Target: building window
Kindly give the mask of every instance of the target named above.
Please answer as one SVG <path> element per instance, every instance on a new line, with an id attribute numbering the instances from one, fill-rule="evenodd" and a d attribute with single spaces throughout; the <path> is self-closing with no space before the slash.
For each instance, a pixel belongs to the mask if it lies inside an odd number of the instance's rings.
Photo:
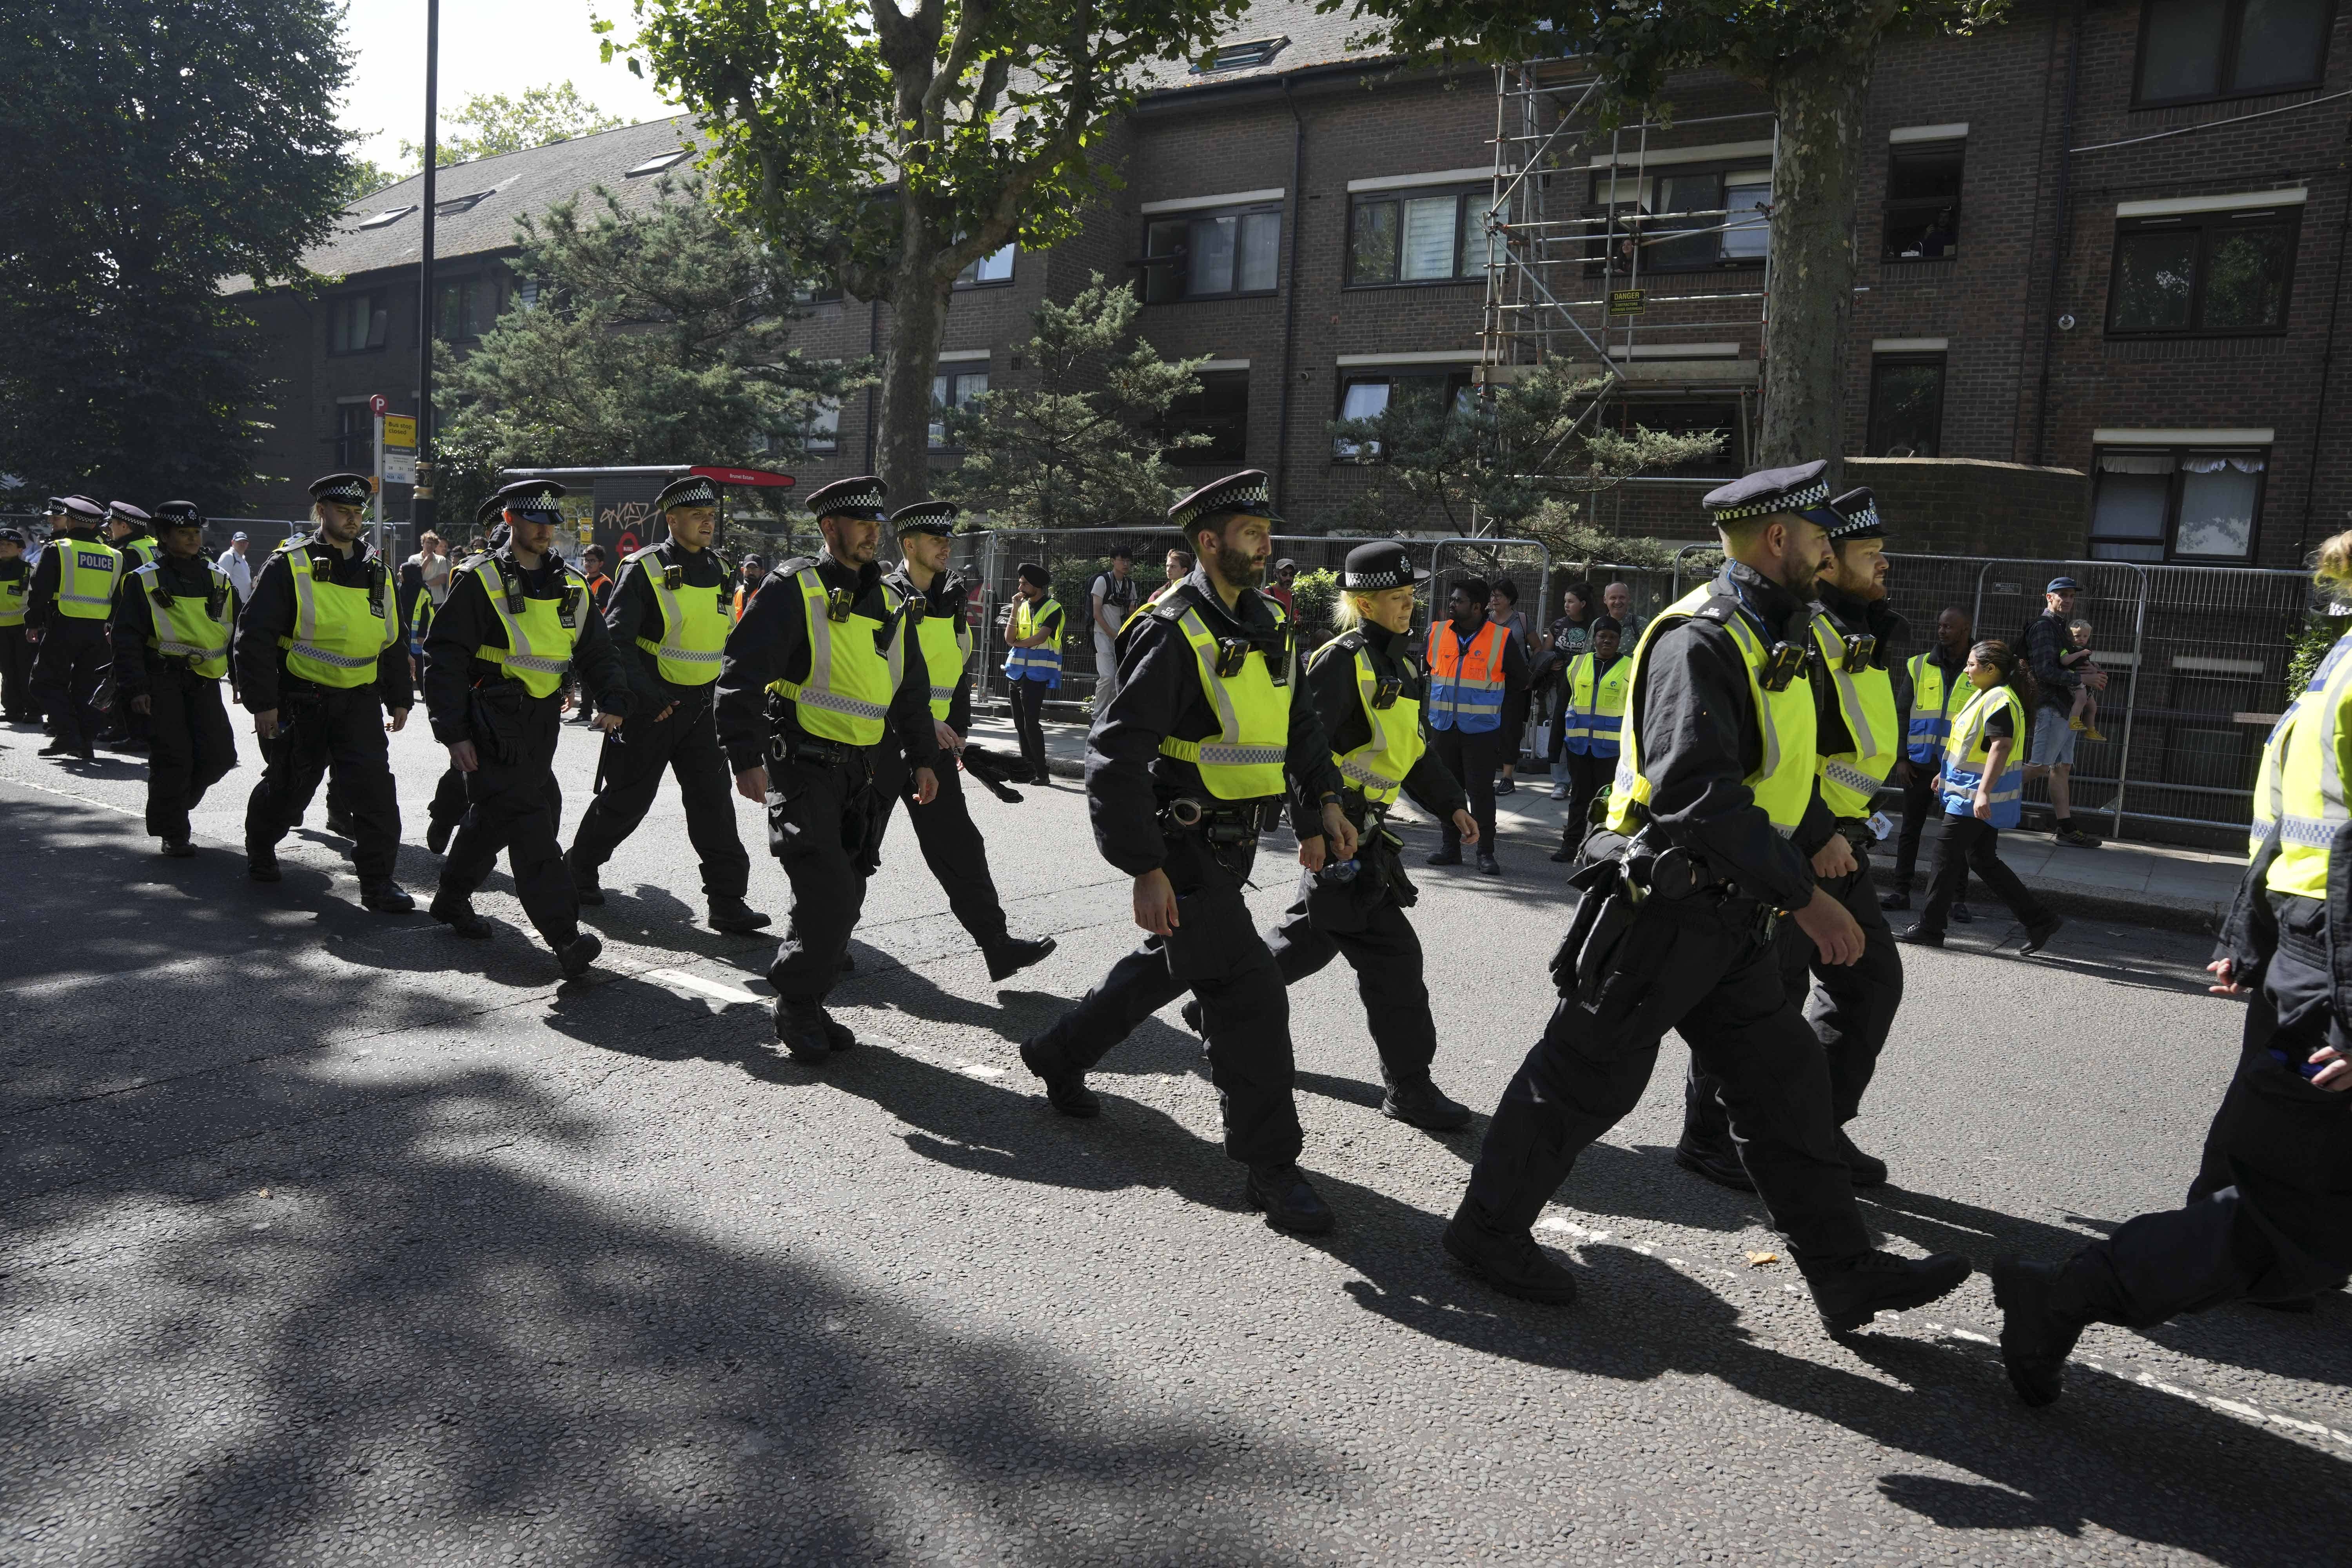
<path id="1" fill-rule="evenodd" d="M 1358 195 L 1351 203 L 1348 284 L 1360 286 L 1448 281 L 1484 275 L 1487 258 L 1478 235 L 1487 193 L 1472 187 L 1431 193 L 1401 191 Z"/>
<path id="2" fill-rule="evenodd" d="M 388 322 L 388 310 L 383 294 L 378 290 L 341 296 L 329 302 L 329 353 L 345 354 L 383 348 Z"/>
<path id="3" fill-rule="evenodd" d="M 2130 447 L 2099 450 L 2089 552 L 2095 559 L 2156 562 L 2168 560 L 2241 562 L 2251 560 L 2268 457 L 2265 448 Z"/>
<path id="4" fill-rule="evenodd" d="M 1597 249 L 1588 254 L 1588 273 L 1687 270 L 1761 265 L 1769 250 L 1769 166 L 1745 167 L 1675 167 L 1670 172 L 1639 176 L 1625 169 L 1603 169 L 1593 174 L 1589 217 L 1608 216 Z"/>
<path id="5" fill-rule="evenodd" d="M 844 290 L 836 279 L 811 279 L 794 286 L 791 292 L 791 298 L 797 306 L 838 302 L 844 299 Z"/>
<path id="6" fill-rule="evenodd" d="M 1341 373 L 1338 416 L 1340 422 L 1376 419 L 1392 410 L 1415 410 L 1429 415 L 1466 411 L 1475 394 L 1468 369 L 1448 371 L 1349 370 Z M 1334 437 L 1334 458 L 1339 460 L 1375 461 L 1381 456 L 1379 441 Z"/>
<path id="7" fill-rule="evenodd" d="M 1628 436 L 1637 427 L 1672 436 L 1717 435 L 1723 442 L 1714 456 L 1672 466 L 1661 472 L 1676 477 L 1737 478 L 1747 470 L 1742 449 L 1742 417 L 1737 402 L 1675 401 L 1641 401 L 1621 398 L 1601 412 L 1604 425 Z"/>
<path id="8" fill-rule="evenodd" d="M 961 288 L 1009 283 L 1013 280 L 1016 244 L 1010 241 L 998 250 L 966 266 L 957 276 L 953 286 Z"/>
<path id="9" fill-rule="evenodd" d="M 1881 354 L 1874 357 L 1865 455 L 1874 457 L 1931 458 L 1939 456 L 1941 410 L 1947 362 L 1942 354 Z"/>
<path id="10" fill-rule="evenodd" d="M 2175 215 L 2124 220 L 2117 228 L 2107 331 L 2112 335 L 2220 336 L 2283 331 L 2297 231 L 2297 208 L 2267 208 L 2250 212 Z"/>
<path id="11" fill-rule="evenodd" d="M 341 402 L 335 405 L 334 466 L 340 471 L 373 474 L 374 468 L 374 422 L 371 407 L 366 401 Z"/>
<path id="12" fill-rule="evenodd" d="M 1934 259 L 1956 255 L 1964 145 L 1963 142 L 1898 145 L 1891 149 L 1884 231 L 1883 257 L 1887 259 Z"/>
<path id="13" fill-rule="evenodd" d="M 1170 460 L 1186 464 L 1241 465 L 1246 461 L 1249 371 L 1242 370 L 1196 372 L 1199 391 L 1172 404 L 1167 424 L 1171 434 L 1206 436 L 1209 443 L 1171 449 L 1166 454 Z"/>
<path id="14" fill-rule="evenodd" d="M 988 390 L 988 372 L 982 370 L 942 374 L 933 377 L 932 402 L 935 412 L 963 407 Z M 961 449 L 951 446 L 944 419 L 936 419 L 929 424 L 929 448 L 933 451 L 948 451 Z"/>
<path id="15" fill-rule="evenodd" d="M 1277 284 L 1282 216 L 1278 204 L 1205 211 L 1150 220 L 1147 226 L 1144 268 L 1146 302 L 1158 303 L 1181 300 L 1273 293 Z"/>
<path id="16" fill-rule="evenodd" d="M 478 340 L 495 318 L 496 288 L 492 280 L 479 277 L 438 283 L 436 293 L 436 333 L 442 341 L 455 342 Z"/>
<path id="17" fill-rule="evenodd" d="M 1286 35 L 1273 37 L 1219 45 L 1192 68 L 1195 74 L 1207 74 L 1262 67 L 1269 63 L 1289 41 Z"/>
<path id="18" fill-rule="evenodd" d="M 2334 0 L 2147 0 L 2142 12 L 2135 106 L 2192 102 L 2321 86 Z"/>

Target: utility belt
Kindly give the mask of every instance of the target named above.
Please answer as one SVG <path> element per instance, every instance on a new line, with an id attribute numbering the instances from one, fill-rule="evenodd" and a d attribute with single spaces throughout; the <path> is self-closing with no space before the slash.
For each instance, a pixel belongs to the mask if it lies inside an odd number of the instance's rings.
<path id="1" fill-rule="evenodd" d="M 811 768 L 831 769 L 864 763 L 871 775 L 871 758 L 877 749 L 802 732 L 791 733 L 779 730 L 772 733 L 768 749 L 771 759 Z"/>
<path id="2" fill-rule="evenodd" d="M 1162 803 L 1156 815 L 1162 830 L 1166 835 L 1196 837 L 1215 847 L 1255 847 L 1259 836 L 1270 826 L 1281 803 L 1279 797 L 1243 802 L 1207 802 L 1195 797 L 1181 796 Z"/>
<path id="3" fill-rule="evenodd" d="M 1878 842 L 1878 837 L 1869 818 L 1842 817 L 1837 819 L 1833 831 L 1836 837 L 1845 839 L 1857 859 L 1865 858 L 1874 846 Z"/>
<path id="4" fill-rule="evenodd" d="M 1576 877 L 1595 873 L 1593 883 L 1607 883 L 1612 867 L 1630 906 L 1655 907 L 1655 913 L 1693 923 L 1751 927 L 1757 942 L 1769 943 L 1777 931 L 1781 912 L 1769 901 L 1743 891 L 1737 879 L 1686 846 L 1661 841 L 1650 827 L 1630 837 L 1603 827 L 1590 833 L 1584 844 L 1585 863 Z M 1591 886 L 1571 878 L 1572 885 Z"/>

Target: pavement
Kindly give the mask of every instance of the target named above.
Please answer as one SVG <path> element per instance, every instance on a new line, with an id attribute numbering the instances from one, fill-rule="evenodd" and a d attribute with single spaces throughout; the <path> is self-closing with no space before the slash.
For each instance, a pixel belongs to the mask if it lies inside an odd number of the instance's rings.
<path id="1" fill-rule="evenodd" d="M 563 985 L 499 876 L 479 901 L 498 939 L 467 943 L 425 918 L 369 915 L 321 811 L 283 847 L 284 883 L 249 884 L 237 848 L 252 757 L 197 812 L 197 858 L 163 860 L 140 830 L 141 764 L 39 761 L 35 731 L 0 729 L 0 1564 L 46 1564 L 1888 1563 L 2340 1564 L 2352 1480 L 2351 1297 L 2298 1317 L 2232 1307 L 2143 1332 L 2093 1329 L 2054 1408 L 2019 1405 L 1987 1341 L 1997 1321 L 1985 1281 L 1843 1340 L 1822 1331 L 1759 1205 L 1673 1166 L 1684 1055 L 1671 1040 L 1637 1110 L 1582 1159 L 1538 1229 L 1583 1284 L 1568 1310 L 1509 1302 L 1455 1274 L 1435 1247 L 1485 1126 L 1438 1138 L 1386 1121 L 1360 1002 L 1337 965 L 1290 993 L 1307 1169 L 1339 1216 L 1328 1238 L 1284 1237 L 1244 1206 L 1194 1039 L 1163 1014 L 1105 1061 L 1100 1121 L 1055 1117 L 1014 1053 L 1132 944 L 1127 881 L 1094 856 L 1078 792 L 1061 784 L 975 805 L 1016 931 L 1058 935 L 1059 952 L 998 989 L 897 828 L 835 1005 L 865 1046 L 811 1070 L 774 1049 L 763 975 L 771 943 L 709 932 L 671 795 L 606 871 L 605 955 L 587 981 Z M 2241 1005 L 2204 994 L 2189 935 L 2085 918 L 2029 961 L 2013 924 L 1986 918 L 1938 952 L 1906 952 L 1909 997 L 1854 1136 L 1895 1167 L 1862 1213 L 1889 1247 L 2055 1256 L 2180 1195 L 2236 1052 Z M 1510 813 L 1500 878 L 1419 870 L 1444 1087 L 1483 1113 L 1541 1026 L 1564 907 L 1544 831 Z M 443 756 L 419 724 L 394 740 L 412 837 Z M 595 742 L 568 729 L 558 760 L 572 821 L 587 797 Z M 1269 921 L 1292 893 L 1285 845 L 1268 841 L 1250 904 Z M 782 914 L 783 879 L 755 850 L 752 901 Z M 400 873 L 423 894 L 436 862 L 411 841 Z"/>

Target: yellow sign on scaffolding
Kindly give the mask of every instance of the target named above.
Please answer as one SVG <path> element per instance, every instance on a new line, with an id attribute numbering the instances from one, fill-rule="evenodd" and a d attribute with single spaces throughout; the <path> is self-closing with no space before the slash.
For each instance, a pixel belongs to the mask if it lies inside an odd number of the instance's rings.
<path id="1" fill-rule="evenodd" d="M 1631 315 L 1642 313 L 1645 307 L 1645 290 L 1638 289 L 1611 290 L 1608 297 L 1609 313 L 1618 315 Z"/>

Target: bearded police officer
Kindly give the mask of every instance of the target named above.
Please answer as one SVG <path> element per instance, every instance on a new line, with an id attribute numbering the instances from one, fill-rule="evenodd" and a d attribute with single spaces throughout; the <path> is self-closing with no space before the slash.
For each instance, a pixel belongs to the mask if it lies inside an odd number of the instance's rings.
<path id="1" fill-rule="evenodd" d="M 97 537 L 105 510 L 85 497 L 64 497 L 51 502 L 52 536 L 32 575 L 26 622 L 40 637 L 32 677 L 35 696 L 57 729 L 40 756 L 73 755 L 89 761 L 104 718 L 95 700 L 107 674 L 110 651 L 108 622 L 123 563 L 118 552 Z"/>
<path id="2" fill-rule="evenodd" d="M 25 558 L 26 534 L 14 528 L 0 528 L 0 721 L 14 723 L 33 721 L 38 714 L 30 699 L 29 677 L 34 649 L 26 626 L 31 569 Z"/>
<path id="3" fill-rule="evenodd" d="M 919 806 L 937 795 L 936 752 L 923 649 L 885 593 L 876 558 L 887 489 L 877 478 L 861 475 L 813 491 L 808 503 L 826 543 L 823 557 L 786 559 L 760 584 L 726 642 L 718 697 L 718 731 L 743 796 L 767 805 L 771 844 L 793 888 L 787 931 L 768 974 L 777 994 L 775 1033 L 795 1059 L 812 1063 L 856 1044 L 854 1032 L 830 1016 L 823 1004 L 841 973 L 887 822 L 889 799 L 879 783 L 881 748 L 899 747 Z"/>
<path id="4" fill-rule="evenodd" d="M 718 526 L 720 493 L 710 478 L 692 474 L 668 484 L 656 498 L 668 537 L 625 558 L 604 616 L 635 694 L 634 716 L 604 740 L 595 790 L 566 859 L 578 898 L 583 904 L 602 905 L 601 868 L 646 816 L 667 770 L 677 782 L 688 837 L 697 853 L 712 928 L 738 934 L 767 927 L 772 918 L 746 904 L 751 863 L 738 831 L 727 763 L 717 737 L 712 706 L 730 619 L 727 568 L 709 549 Z"/>
<path id="5" fill-rule="evenodd" d="M 194 856 L 189 816 L 209 788 L 236 765 L 236 742 L 219 691 L 227 672 L 236 600 L 230 578 L 204 554 L 204 519 L 191 501 L 170 501 L 156 509 L 160 555 L 131 573 L 117 603 L 112 629 L 114 685 L 126 710 L 147 721 L 151 741 L 145 815 L 147 831 L 161 841 L 163 855 L 176 858 Z"/>
<path id="6" fill-rule="evenodd" d="M 248 802 L 245 828 L 249 876 L 264 883 L 282 879 L 275 850 L 331 769 L 331 795 L 352 824 L 363 905 L 384 913 L 408 911 L 415 901 L 393 880 L 401 826 L 386 736 L 404 727 L 415 696 L 394 584 L 362 536 L 371 480 L 355 473 L 336 473 L 312 482 L 314 533 L 289 540 L 265 563 L 236 626 L 235 654 L 238 698 L 253 717 L 266 768 Z"/>
<path id="7" fill-rule="evenodd" d="M 1902 1000 L 1903 967 L 1868 868 L 1875 795 L 1902 752 L 1904 735 L 1892 661 L 1905 623 L 1887 602 L 1885 530 L 1869 489 L 1848 491 L 1808 514 L 1829 533 L 1831 565 L 1816 583 L 1821 610 L 1812 622 L 1818 655 L 1811 679 L 1818 702 L 1817 791 L 1825 813 L 1811 813 L 1793 843 L 1810 858 L 1817 886 L 1846 906 L 1864 937 L 1864 954 L 1850 965 L 1821 963 L 1814 944 L 1790 925 L 1779 937 L 1784 980 L 1791 997 L 1809 996 L 1804 1013 L 1826 1053 L 1838 1145 L 1856 1187 L 1885 1184 L 1885 1163 L 1859 1150 L 1843 1129 L 1856 1115 Z M 1675 1159 L 1685 1168 L 1737 1190 L 1754 1190 L 1732 1144 L 1717 1080 L 1694 1061 L 1687 1082 L 1685 1120 Z"/>
<path id="8" fill-rule="evenodd" d="M 1507 1086 L 1444 1245 L 1465 1267 L 1507 1295 L 1562 1303 L 1576 1294 L 1573 1276 L 1536 1245 L 1531 1227 L 1582 1150 L 1634 1108 L 1652 1072 L 1663 1031 L 1676 1028 L 1721 1086 L 1741 1155 L 1833 1332 L 1862 1327 L 1880 1310 L 1915 1307 L 1956 1287 L 1970 1271 L 1967 1259 L 1946 1255 L 1916 1261 L 1872 1249 L 1838 1142 L 1822 1051 L 1786 990 L 1772 941 L 1780 910 L 1790 910 L 1829 964 L 1852 964 L 1864 952 L 1863 933 L 1843 904 L 1822 887 L 1791 837 L 1827 816 L 1815 791 L 1815 703 L 1805 668 L 1816 642 L 1809 600 L 1830 552 L 1825 531 L 1809 513 L 1828 499 L 1823 462 L 1748 475 L 1706 497 L 1728 561 L 1716 578 L 1654 617 L 1638 644 L 1607 831 L 1588 841 L 1576 919 L 1553 963 L 1560 998 L 1544 1035 Z"/>
<path id="9" fill-rule="evenodd" d="M 1304 1141 L 1292 1094 L 1294 1063 L 1283 974 L 1254 928 L 1244 894 L 1260 834 L 1287 795 L 1307 869 L 1355 858 L 1358 834 L 1340 805 L 1340 780 L 1313 701 L 1293 700 L 1297 646 L 1288 623 L 1260 593 L 1275 521 L 1265 473 L 1249 469 L 1193 491 L 1171 510 L 1176 531 L 1199 552 L 1200 568 L 1129 623 L 1120 640 L 1116 696 L 1094 720 L 1086 782 L 1093 829 L 1104 857 L 1134 879 L 1134 918 L 1150 937 L 1058 1021 L 1021 1050 L 1063 1114 L 1091 1118 L 1100 1107 L 1084 1075 L 1142 1021 L 1189 989 L 1200 1002 L 1212 1075 L 1221 1097 L 1227 1154 L 1247 1165 L 1246 1199 L 1279 1228 L 1321 1233 L 1334 1217 L 1296 1164 Z"/>
<path id="10" fill-rule="evenodd" d="M 899 565 L 882 579 L 891 607 L 906 617 L 924 658 L 935 741 L 940 749 L 935 796 L 929 805 L 914 804 L 906 771 L 887 747 L 880 753 L 884 805 L 903 795 L 923 859 L 949 899 L 950 910 L 982 951 L 992 982 L 1000 982 L 1051 954 L 1056 944 L 1053 939 L 1013 938 L 992 877 L 983 839 L 971 815 L 958 761 L 971 726 L 969 663 L 973 638 L 965 615 L 971 584 L 948 564 L 958 509 L 951 503 L 929 500 L 900 509 L 888 519 L 903 554 Z"/>
<path id="11" fill-rule="evenodd" d="M 1349 553 L 1342 576 L 1341 634 L 1317 651 L 1307 665 L 1306 684 L 1343 780 L 1342 806 L 1359 834 L 1358 855 L 1302 876 L 1298 898 L 1267 941 L 1286 987 L 1344 956 L 1355 973 L 1386 1085 L 1381 1114 L 1423 1129 L 1446 1131 L 1467 1124 L 1472 1112 L 1439 1090 L 1431 1075 L 1438 1041 L 1424 979 L 1423 952 L 1405 911 L 1418 898 L 1400 861 L 1402 841 L 1384 826 L 1399 795 L 1408 795 L 1474 847 L 1482 841 L 1462 785 L 1427 749 L 1420 718 L 1426 677 L 1413 661 L 1411 634 L 1417 588 L 1430 574 L 1412 564 L 1403 544 L 1386 542 L 1360 545 Z M 1184 1004 L 1183 1017 L 1197 1032 L 1202 1016 L 1197 1000 Z"/>
<path id="12" fill-rule="evenodd" d="M 467 811 L 466 774 L 454 765 L 444 769 L 427 809 L 426 847 L 436 856 L 446 854 L 449 841 Z M 474 516 L 477 532 L 487 541 L 492 552 L 505 550 L 509 532 L 501 520 L 501 493 L 494 492 L 478 504 Z M 429 595 L 419 595 L 417 602 L 426 618 L 422 636 L 429 638 L 431 616 L 437 613 L 439 603 Z M 446 579 L 441 599 L 446 600 L 447 594 Z M 560 803 L 555 813 L 559 822 L 562 816 Z"/>
<path id="13" fill-rule="evenodd" d="M 427 643 L 426 695 L 434 733 L 448 749 L 450 764 L 465 775 L 468 809 L 449 847 L 429 913 L 466 938 L 488 938 L 492 931 L 470 902 L 505 847 L 516 891 L 532 924 L 557 956 L 565 978 L 583 975 L 601 950 L 601 939 L 579 929 L 577 902 L 557 836 L 559 804 L 551 772 L 566 677 L 576 670 L 602 710 L 598 722 L 608 733 L 619 728 L 632 703 L 627 677 L 583 579 L 551 551 L 564 487 L 541 479 L 509 485 L 498 492 L 509 538 L 500 552 L 472 557 L 453 569 L 448 600 L 436 616 Z"/>

